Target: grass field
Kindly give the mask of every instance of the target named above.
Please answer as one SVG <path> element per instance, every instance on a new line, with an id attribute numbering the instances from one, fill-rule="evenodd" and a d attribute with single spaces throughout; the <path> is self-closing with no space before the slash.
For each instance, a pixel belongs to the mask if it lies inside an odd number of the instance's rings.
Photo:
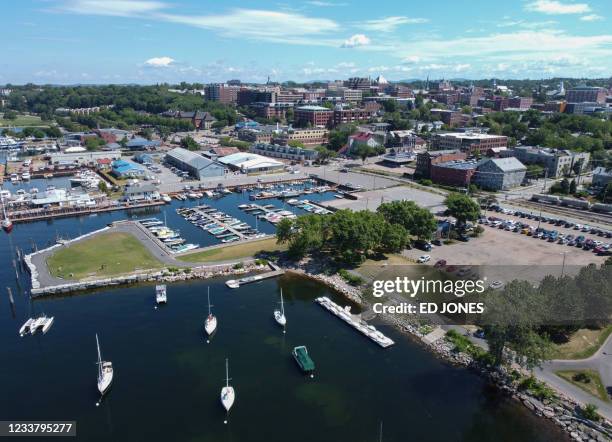
<path id="1" fill-rule="evenodd" d="M 34 126 L 47 126 L 47 124 L 41 120 L 41 118 L 37 116 L 25 115 L 19 115 L 16 119 L 12 120 L 6 120 L 0 117 L 0 127 L 6 127 L 11 126 L 15 127 Z"/>
<path id="2" fill-rule="evenodd" d="M 590 394 L 606 402 L 610 402 L 610 399 L 598 373 L 592 370 L 578 370 L 574 371 L 568 370 L 566 371 L 557 371 L 555 374 Z M 577 374 L 582 374 L 589 379 L 589 382 L 581 381 L 574 379 Z"/>
<path id="3" fill-rule="evenodd" d="M 609 326 L 602 329 L 581 329 L 573 334 L 569 342 L 555 346 L 554 359 L 582 359 L 590 357 L 597 351 L 612 332 L 612 326 Z"/>
<path id="4" fill-rule="evenodd" d="M 276 244 L 276 238 L 268 238 L 263 240 L 241 244 L 232 245 L 225 247 L 207 250 L 177 257 L 177 259 L 185 262 L 200 263 L 218 261 L 226 261 L 236 259 L 251 257 L 262 251 L 279 251 L 286 250 L 286 246 Z"/>
<path id="5" fill-rule="evenodd" d="M 53 276 L 67 279 L 80 280 L 88 278 L 109 277 L 132 272 L 138 270 L 158 269 L 164 267 L 135 237 L 127 233 L 104 233 L 60 249 L 48 258 L 47 263 L 49 271 Z"/>

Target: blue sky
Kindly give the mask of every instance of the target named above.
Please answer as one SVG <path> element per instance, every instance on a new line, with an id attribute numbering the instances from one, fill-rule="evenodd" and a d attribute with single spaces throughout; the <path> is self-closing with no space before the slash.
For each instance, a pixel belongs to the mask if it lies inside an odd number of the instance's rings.
<path id="1" fill-rule="evenodd" d="M 0 62 L 0 83 L 143 83 L 191 81 L 210 82 L 238 78 L 244 81 L 287 80 L 342 79 L 353 76 L 383 76 L 392 80 L 419 78 L 546 78 L 555 76 L 608 77 L 612 75 L 612 0 L 464 0 L 438 0 L 434 2 L 407 0 L 356 1 L 352 0 L 271 1 L 199 0 L 21 0 L 3 3 L 3 56 Z"/>

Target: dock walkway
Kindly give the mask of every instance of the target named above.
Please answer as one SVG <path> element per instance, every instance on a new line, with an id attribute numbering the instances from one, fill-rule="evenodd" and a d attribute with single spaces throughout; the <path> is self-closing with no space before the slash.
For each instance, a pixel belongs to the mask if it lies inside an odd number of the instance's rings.
<path id="1" fill-rule="evenodd" d="M 229 231 L 233 234 L 237 236 L 243 241 L 246 237 L 244 234 L 225 223 L 203 211 L 200 207 L 196 207 L 192 209 L 212 223 L 215 223 Z"/>

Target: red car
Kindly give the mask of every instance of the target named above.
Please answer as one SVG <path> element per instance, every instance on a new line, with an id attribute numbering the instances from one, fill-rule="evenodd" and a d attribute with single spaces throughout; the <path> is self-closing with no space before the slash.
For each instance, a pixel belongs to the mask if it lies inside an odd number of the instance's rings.
<path id="1" fill-rule="evenodd" d="M 447 263 L 446 260 L 440 259 L 442 260 L 438 260 L 434 265 L 435 268 L 440 268 L 445 267 Z"/>

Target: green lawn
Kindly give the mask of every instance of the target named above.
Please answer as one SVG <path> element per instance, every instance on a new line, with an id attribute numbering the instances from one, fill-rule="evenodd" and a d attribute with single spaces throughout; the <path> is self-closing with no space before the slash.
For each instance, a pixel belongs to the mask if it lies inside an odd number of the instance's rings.
<path id="1" fill-rule="evenodd" d="M 557 371 L 555 374 L 590 394 L 606 402 L 610 402 L 610 399 L 598 373 L 592 370 L 575 370 L 577 371 L 568 370 L 566 371 Z M 582 380 L 577 379 L 575 375 L 582 375 Z"/>
<path id="2" fill-rule="evenodd" d="M 67 279 L 78 280 L 89 278 L 109 277 L 132 272 L 138 270 L 158 269 L 164 267 L 135 237 L 128 233 L 103 233 L 60 249 L 48 258 L 47 263 L 49 271 L 53 276 Z"/>
<path id="3" fill-rule="evenodd" d="M 16 127 L 31 126 L 47 126 L 46 122 L 43 122 L 40 117 L 36 116 L 26 115 L 19 115 L 16 119 L 12 120 L 7 120 L 0 117 L 0 127 L 5 127 L 12 126 Z"/>
<path id="4" fill-rule="evenodd" d="M 176 258 L 185 262 L 200 263 L 218 261 L 223 261 L 251 257 L 262 251 L 278 251 L 285 250 L 286 246 L 276 244 L 276 237 L 269 238 L 259 241 L 250 242 L 242 244 L 231 245 L 221 248 L 211 249 L 184 255 Z"/>
<path id="5" fill-rule="evenodd" d="M 553 359 L 584 359 L 590 357 L 597 351 L 612 332 L 612 325 L 599 329 L 581 329 L 574 333 L 567 343 L 555 345 Z"/>

